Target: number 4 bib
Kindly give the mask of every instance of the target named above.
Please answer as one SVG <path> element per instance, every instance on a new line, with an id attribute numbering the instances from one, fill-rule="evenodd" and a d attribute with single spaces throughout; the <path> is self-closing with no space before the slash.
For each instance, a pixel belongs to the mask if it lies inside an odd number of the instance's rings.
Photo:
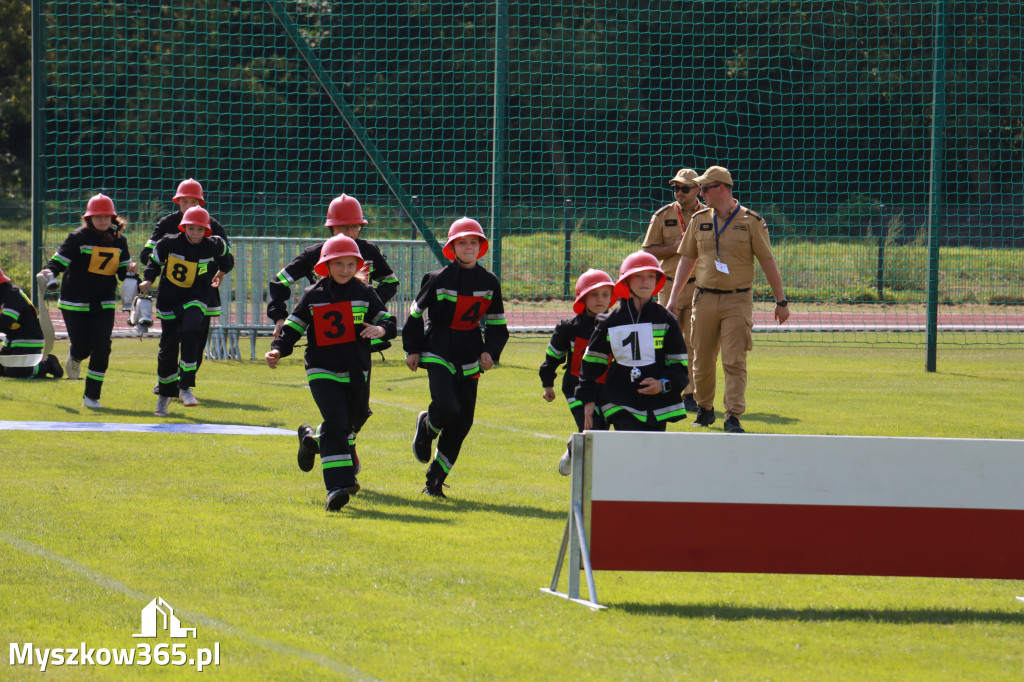
<path id="1" fill-rule="evenodd" d="M 450 327 L 456 330 L 467 331 L 479 327 L 480 320 L 486 313 L 492 301 L 484 297 L 458 295 L 455 310 Z"/>
<path id="2" fill-rule="evenodd" d="M 649 323 L 639 323 L 612 327 L 608 330 L 611 348 L 616 362 L 627 367 L 641 367 L 655 363 L 655 347 L 653 331 L 653 325 Z"/>

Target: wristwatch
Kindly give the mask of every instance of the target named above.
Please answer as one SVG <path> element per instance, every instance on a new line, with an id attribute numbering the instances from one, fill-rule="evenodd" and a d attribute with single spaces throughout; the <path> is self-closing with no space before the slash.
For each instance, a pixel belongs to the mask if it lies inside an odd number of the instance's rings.
<path id="1" fill-rule="evenodd" d="M 671 389 L 671 381 L 666 379 L 662 379 L 662 393 L 668 393 Z"/>
<path id="2" fill-rule="evenodd" d="M 779 307 L 784 307 L 788 306 L 788 300 L 784 299 L 780 301 L 776 301 L 776 305 Z"/>

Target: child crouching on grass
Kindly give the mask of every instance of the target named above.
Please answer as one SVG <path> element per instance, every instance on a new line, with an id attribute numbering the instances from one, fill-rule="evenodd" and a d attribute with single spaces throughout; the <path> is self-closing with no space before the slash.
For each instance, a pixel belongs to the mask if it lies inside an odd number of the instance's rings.
<path id="1" fill-rule="evenodd" d="M 327 512 L 342 509 L 360 488 L 356 476 L 359 466 L 355 451 L 355 432 L 368 412 L 371 341 L 379 339 L 387 340 L 396 337 L 396 324 L 373 288 L 360 277 L 364 262 L 356 242 L 347 236 L 339 235 L 325 241 L 315 272 L 323 278 L 305 293 L 265 356 L 268 366 L 274 370 L 282 357 L 287 357 L 304 334 L 308 337 L 304 358 L 309 389 L 324 419 L 318 430 L 319 442 L 317 446 L 312 428 L 306 424 L 299 427 L 298 465 L 304 472 L 312 469 L 318 446 L 327 494 L 325 505 Z"/>
<path id="2" fill-rule="evenodd" d="M 48 376 L 59 379 L 64 373 L 58 359 L 52 354 L 42 357 L 45 341 L 39 318 L 39 314 L 27 295 L 18 287 L 0 270 L 0 330 L 6 337 L 6 342 L 0 345 L 0 377 L 19 378 L 44 378 Z"/>
<path id="3" fill-rule="evenodd" d="M 653 298 L 667 281 L 655 256 L 645 252 L 636 252 L 626 257 L 621 266 L 614 291 L 621 299 L 618 308 L 599 315 L 583 360 L 576 396 L 584 405 L 585 429 L 593 428 L 595 411 L 599 412 L 614 430 L 634 431 L 665 431 L 667 423 L 686 419 L 686 412 L 681 393 L 686 383 L 687 350 L 676 318 Z M 605 384 L 601 386 L 598 380 L 607 373 Z"/>
<path id="4" fill-rule="evenodd" d="M 574 396 L 579 382 L 581 364 L 595 325 L 597 316 L 607 311 L 615 301 L 614 282 L 608 274 L 600 270 L 589 269 L 578 278 L 575 287 L 574 318 L 562 320 L 556 325 L 546 353 L 546 357 L 539 370 L 545 400 L 551 402 L 555 399 L 554 384 L 558 367 L 569 359 L 563 378 L 561 388 L 579 432 L 584 430 L 584 405 Z M 558 470 L 564 477 L 570 473 L 570 454 L 568 448 L 559 461 Z M 599 412 L 595 410 L 592 430 L 606 430 L 607 426 Z M 602 375 L 596 381 L 602 385 L 606 379 Z"/>
<path id="5" fill-rule="evenodd" d="M 407 367 L 415 372 L 421 364 L 427 369 L 431 399 L 428 410 L 418 413 L 412 451 L 418 462 L 428 465 L 424 495 L 445 498 L 443 487 L 474 421 L 479 377 L 496 363 L 508 339 L 500 285 L 496 276 L 478 264 L 478 259 L 487 254 L 488 242 L 479 223 L 465 216 L 451 224 L 443 253 L 452 263 L 425 276 L 402 332 Z M 438 445 L 431 461 L 431 450 L 435 437 Z"/>

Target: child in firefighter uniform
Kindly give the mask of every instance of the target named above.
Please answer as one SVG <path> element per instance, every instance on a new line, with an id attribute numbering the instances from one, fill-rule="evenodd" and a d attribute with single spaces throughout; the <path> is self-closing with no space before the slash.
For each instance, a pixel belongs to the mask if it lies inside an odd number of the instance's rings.
<path id="1" fill-rule="evenodd" d="M 206 206 L 202 185 L 192 177 L 179 183 L 172 201 L 178 206 L 177 210 L 160 218 L 153 230 L 152 235 L 141 250 L 139 260 L 143 268 L 149 265 L 152 252 L 159 240 L 165 237 L 177 235 L 185 212 L 195 206 Z M 222 307 L 220 287 L 209 287 L 209 297 L 204 315 L 202 348 L 204 349 L 209 338 L 212 319 L 220 316 Z M 215 217 L 211 216 L 210 223 L 212 235 L 220 238 L 230 247 L 230 243 L 225 229 Z M 197 372 L 203 361 L 203 355 L 201 352 L 197 364 Z M 159 395 L 159 383 L 153 387 L 153 392 Z M 208 270 L 207 277 L 212 277 L 214 273 Z"/>
<path id="2" fill-rule="evenodd" d="M 343 234 L 354 240 L 368 269 L 370 281 L 376 283 L 376 294 L 385 305 L 397 293 L 399 282 L 386 258 L 376 244 L 358 237 L 361 228 L 368 224 L 363 214 L 360 202 L 354 197 L 343 194 L 331 201 L 324 224 L 333 235 Z M 284 267 L 268 285 L 268 296 L 267 315 L 275 324 L 275 338 L 279 333 L 288 315 L 287 305 L 290 295 L 290 287 L 305 278 L 310 278 L 320 258 L 324 243 L 320 242 L 307 248 Z M 390 345 L 389 340 L 375 339 L 371 344 L 371 351 L 376 352 L 386 350 Z"/>
<path id="3" fill-rule="evenodd" d="M 307 343 L 304 359 L 309 388 L 323 418 L 318 430 L 320 455 L 325 486 L 327 490 L 325 509 L 333 512 L 343 507 L 360 488 L 356 476 L 360 467 L 355 451 L 355 427 L 364 420 L 368 410 L 371 358 L 370 343 L 376 339 L 390 339 L 396 337 L 396 323 L 372 287 L 358 276 L 365 264 L 355 241 L 343 235 L 330 238 L 324 245 L 314 271 L 323 278 L 305 293 L 265 356 L 268 366 L 276 368 L 280 359 L 292 354 L 295 344 L 306 334 Z M 316 451 L 308 441 L 313 435 L 309 426 L 299 428 L 300 445 L 297 461 L 301 470 L 308 471 L 313 467 Z"/>
<path id="4" fill-rule="evenodd" d="M 581 364 L 595 325 L 596 317 L 608 310 L 615 301 L 614 282 L 608 274 L 600 270 L 589 269 L 578 278 L 575 286 L 574 317 L 557 323 L 547 349 L 545 359 L 539 371 L 545 401 L 551 402 L 555 399 L 554 384 L 558 367 L 564 362 L 568 361 L 561 388 L 579 432 L 584 430 L 584 407 L 576 398 L 575 393 L 579 380 Z M 570 456 L 568 448 L 559 461 L 559 472 L 563 475 L 570 474 Z M 599 412 L 595 411 L 592 430 L 606 430 L 607 426 Z M 604 383 L 604 376 L 598 379 L 599 385 Z"/>
<path id="5" fill-rule="evenodd" d="M 117 215 L 112 199 L 100 193 L 89 199 L 81 227 L 71 232 L 39 274 L 55 285 L 54 278 L 62 274 L 58 305 L 64 318 L 70 342 L 69 352 L 65 366 L 67 378 L 79 379 L 81 362 L 90 357 L 84 388 L 83 405 L 93 409 L 103 408 L 100 399 L 111 350 L 111 338 L 118 301 L 117 280 L 138 269 L 130 256 L 126 239 L 121 233 L 125 223 Z"/>
<path id="6" fill-rule="evenodd" d="M 681 393 L 686 382 L 687 350 L 676 318 L 653 298 L 667 281 L 655 256 L 642 251 L 628 255 L 621 265 L 614 291 L 621 299 L 618 307 L 598 316 L 593 334 L 583 359 L 576 396 L 584 405 L 585 428 L 591 428 L 596 408 L 608 423 L 617 430 L 640 431 L 665 431 L 667 423 L 686 419 L 686 412 Z M 598 382 L 606 371 L 607 376 L 603 388 Z"/>
<path id="7" fill-rule="evenodd" d="M 487 253 L 488 242 L 477 220 L 463 217 L 451 225 L 443 253 L 452 263 L 425 276 L 402 332 L 407 367 L 415 372 L 422 364 L 427 370 L 431 399 L 428 409 L 418 414 L 413 445 L 414 455 L 419 462 L 428 465 L 424 493 L 436 497 L 446 497 L 443 490 L 444 483 L 459 455 L 463 443 L 473 425 L 479 376 L 497 362 L 508 338 L 500 286 L 496 276 L 478 264 L 477 260 Z M 438 445 L 431 462 L 431 450 L 435 437 Z"/>
<path id="8" fill-rule="evenodd" d="M 167 416 L 171 401 L 178 397 L 187 408 L 199 404 L 193 392 L 199 359 L 205 344 L 204 329 L 207 306 L 211 298 L 209 289 L 218 287 L 224 275 L 234 267 L 234 259 L 226 242 L 212 233 L 209 213 L 203 207 L 195 206 L 186 210 L 180 223 L 178 234 L 162 238 L 155 246 L 139 287 L 141 294 L 148 294 L 155 279 L 161 275 L 161 282 L 155 304 L 156 317 L 162 321 L 157 367 L 159 394 L 155 415 Z"/>
<path id="9" fill-rule="evenodd" d="M 57 358 L 51 354 L 43 358 L 44 338 L 37 311 L 28 296 L 18 287 L 0 269 L 0 331 L 6 336 L 6 340 L 0 347 L 0 377 L 19 378 L 44 378 L 48 376 L 59 379 L 64 375 L 63 370 Z"/>

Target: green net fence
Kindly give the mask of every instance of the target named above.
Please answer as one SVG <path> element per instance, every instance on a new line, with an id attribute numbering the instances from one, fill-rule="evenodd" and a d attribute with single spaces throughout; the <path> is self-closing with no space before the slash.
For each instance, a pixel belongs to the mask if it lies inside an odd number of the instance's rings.
<path id="1" fill-rule="evenodd" d="M 794 316 L 781 330 L 771 323 L 771 291 L 761 275 L 755 283 L 756 335 L 768 342 L 924 343 L 930 260 L 937 255 L 939 343 L 1021 344 L 1024 314 L 1024 2 L 880 2 L 680 1 L 667 3 L 535 0 L 476 2 L 254 2 L 203 0 L 182 4 L 142 0 L 104 3 L 45 2 L 45 210 L 38 242 L 44 259 L 78 221 L 88 195 L 101 190 L 116 199 L 136 254 L 184 177 L 203 182 L 211 212 L 225 225 L 251 273 L 237 279 L 233 296 L 261 311 L 266 280 L 293 255 L 289 240 L 319 239 L 329 199 L 343 192 L 359 197 L 369 222 L 363 236 L 403 254 L 396 268 L 406 298 L 415 294 L 421 273 L 437 264 L 430 237 L 443 242 L 448 225 L 463 214 L 478 218 L 492 237 L 488 265 L 500 273 L 514 329 L 546 329 L 568 314 L 573 281 L 588 266 L 615 273 L 624 255 L 639 248 L 652 213 L 673 199 L 666 184 L 678 169 L 726 165 L 733 173 L 737 198 L 766 217 Z M 236 324 L 268 325 L 257 313 L 246 312 Z"/>

